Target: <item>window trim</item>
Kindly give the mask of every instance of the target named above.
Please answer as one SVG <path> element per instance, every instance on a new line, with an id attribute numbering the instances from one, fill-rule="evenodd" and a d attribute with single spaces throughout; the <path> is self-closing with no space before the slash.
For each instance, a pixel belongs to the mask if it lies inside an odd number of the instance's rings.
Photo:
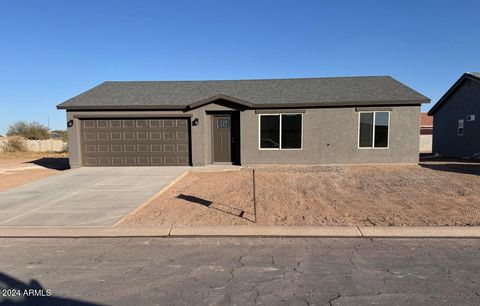
<path id="1" fill-rule="evenodd" d="M 304 127 L 304 114 L 302 113 L 293 113 L 289 112 L 281 113 L 275 113 L 271 112 L 273 113 L 264 113 L 258 114 L 258 149 L 262 151 L 298 151 L 303 150 Z M 283 114 L 288 115 L 301 115 L 301 144 L 300 148 L 282 148 L 282 118 L 281 118 Z M 261 145 L 261 117 L 264 116 L 273 116 L 271 115 L 275 115 L 279 116 L 279 148 L 262 148 Z"/>
<path id="2" fill-rule="evenodd" d="M 457 136 L 463 136 L 464 134 L 464 124 L 465 126 L 464 121 L 465 123 L 464 119 L 459 119 L 457 122 Z M 460 128 L 462 132 L 460 134 Z"/>
<path id="3" fill-rule="evenodd" d="M 359 111 L 358 114 L 358 120 L 357 133 L 358 131 L 357 140 L 357 149 L 366 150 L 381 150 L 390 149 L 390 145 L 391 117 L 391 111 L 379 110 L 377 111 Z M 384 112 L 388 113 L 388 125 L 387 142 L 387 146 L 385 147 L 375 147 L 375 127 L 376 113 L 378 112 Z M 373 123 L 372 136 L 372 146 L 370 147 L 360 147 L 360 117 L 362 113 L 373 113 L 373 120 L 372 125 Z"/>

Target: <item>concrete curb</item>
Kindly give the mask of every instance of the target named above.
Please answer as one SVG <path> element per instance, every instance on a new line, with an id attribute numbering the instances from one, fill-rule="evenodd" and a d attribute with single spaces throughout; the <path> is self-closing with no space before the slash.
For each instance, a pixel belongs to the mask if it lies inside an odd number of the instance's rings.
<path id="1" fill-rule="evenodd" d="M 252 226 L 172 226 L 146 227 L 42 227 L 16 227 L 0 226 L 0 238 L 102 238 L 125 237 L 250 237 L 298 237 L 361 238 L 480 238 L 480 227 L 379 227 L 335 226 Z"/>
<path id="2" fill-rule="evenodd" d="M 0 238 L 7 238 L 21 237 L 32 238 L 99 238 L 103 237 L 107 238 L 118 237 L 167 237 L 171 230 L 171 226 L 163 226 L 152 228 L 133 228 L 93 227 L 31 227 L 27 226 L 23 227 L 16 227 L 0 226 Z"/>
<path id="3" fill-rule="evenodd" d="M 361 237 L 361 234 L 357 227 L 347 226 L 200 226 L 196 227 L 180 226 L 173 226 L 170 236 L 188 237 L 209 236 L 249 236 L 272 237 Z"/>
<path id="4" fill-rule="evenodd" d="M 446 238 L 480 238 L 480 227 L 475 226 L 471 227 L 465 226 L 467 227 L 371 227 L 361 226 L 363 227 L 358 227 L 363 237 L 370 238 Z"/>

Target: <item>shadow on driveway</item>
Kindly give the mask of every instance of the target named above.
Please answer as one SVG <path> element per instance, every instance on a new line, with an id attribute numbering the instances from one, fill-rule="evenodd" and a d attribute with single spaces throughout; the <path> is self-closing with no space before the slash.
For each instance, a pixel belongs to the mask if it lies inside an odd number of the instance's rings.
<path id="1" fill-rule="evenodd" d="M 65 170 L 70 169 L 69 163 L 69 159 L 67 158 L 50 158 L 46 157 L 48 158 L 42 158 L 28 162 L 45 168 L 57 170 Z"/>

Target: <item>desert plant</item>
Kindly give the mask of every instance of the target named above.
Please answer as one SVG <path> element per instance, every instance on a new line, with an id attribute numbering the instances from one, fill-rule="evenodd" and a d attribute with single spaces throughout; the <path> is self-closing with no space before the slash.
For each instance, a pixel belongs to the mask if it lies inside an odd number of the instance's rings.
<path id="1" fill-rule="evenodd" d="M 49 132 L 47 127 L 37 122 L 18 121 L 9 126 L 7 133 L 7 136 L 21 136 L 27 139 L 32 140 L 41 140 L 49 138 Z"/>
<path id="2" fill-rule="evenodd" d="M 8 137 L 1 143 L 2 151 L 7 152 L 26 152 L 27 148 L 24 140 L 25 139 L 20 136 L 10 136 L 12 137 Z"/>

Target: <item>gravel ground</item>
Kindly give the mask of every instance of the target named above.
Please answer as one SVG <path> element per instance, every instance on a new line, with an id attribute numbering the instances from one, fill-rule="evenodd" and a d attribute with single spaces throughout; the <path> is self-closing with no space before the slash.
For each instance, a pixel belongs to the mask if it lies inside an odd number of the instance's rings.
<path id="1" fill-rule="evenodd" d="M 360 225 L 383 226 L 447 226 L 480 225 L 480 163 L 429 162 L 416 165 L 323 166 L 313 167 L 255 167 L 257 215 L 256 225 Z M 125 219 L 121 226 L 150 226 L 176 224 L 181 225 L 243 225 L 254 224 L 255 218 L 253 213 L 252 168 L 220 172 L 193 172 L 178 183 L 145 206 Z"/>

